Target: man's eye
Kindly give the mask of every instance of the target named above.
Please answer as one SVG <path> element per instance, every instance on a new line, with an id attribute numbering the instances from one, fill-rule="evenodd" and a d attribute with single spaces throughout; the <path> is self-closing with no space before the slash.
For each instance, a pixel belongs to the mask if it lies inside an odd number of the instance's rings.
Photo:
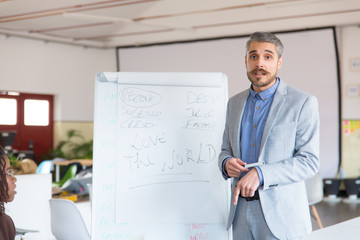
<path id="1" fill-rule="evenodd" d="M 254 60 L 257 59 L 257 56 L 253 55 L 250 57 L 250 58 Z"/>
<path id="2" fill-rule="evenodd" d="M 265 58 L 268 60 L 272 58 L 271 56 L 266 56 Z"/>

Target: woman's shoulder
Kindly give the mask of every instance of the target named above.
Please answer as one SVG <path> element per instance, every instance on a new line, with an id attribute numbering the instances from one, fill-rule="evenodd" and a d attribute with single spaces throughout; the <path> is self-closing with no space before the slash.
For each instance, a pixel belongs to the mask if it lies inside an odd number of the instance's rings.
<path id="1" fill-rule="evenodd" d="M 8 217 L 8 215 L 4 213 L 0 215 L 0 239 L 14 239 L 16 234 L 15 226 L 13 221 L 9 215 Z"/>

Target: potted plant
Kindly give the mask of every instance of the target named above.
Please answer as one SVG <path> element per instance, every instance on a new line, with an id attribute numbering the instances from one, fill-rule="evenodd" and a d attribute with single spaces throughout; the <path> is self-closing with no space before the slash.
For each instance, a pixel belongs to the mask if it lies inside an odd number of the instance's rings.
<path id="1" fill-rule="evenodd" d="M 92 159 L 93 153 L 93 140 L 90 140 L 86 141 L 79 131 L 75 130 L 69 130 L 67 133 L 67 139 L 65 140 L 60 141 L 58 145 L 51 151 L 48 157 L 51 159 L 57 158 L 70 159 Z"/>

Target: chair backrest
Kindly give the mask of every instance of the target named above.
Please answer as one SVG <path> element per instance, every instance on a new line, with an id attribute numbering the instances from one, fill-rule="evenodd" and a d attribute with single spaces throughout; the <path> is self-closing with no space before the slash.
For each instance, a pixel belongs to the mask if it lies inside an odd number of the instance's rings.
<path id="1" fill-rule="evenodd" d="M 50 206 L 51 220 L 51 230 L 53 234 L 57 240 L 90 240 L 91 238 L 87 228 L 83 219 L 79 211 L 76 206 L 72 201 L 64 199 L 49 199 Z"/>
<path id="2" fill-rule="evenodd" d="M 36 173 L 39 174 L 49 174 L 51 172 L 53 164 L 51 160 L 44 160 L 46 161 L 42 161 L 38 166 L 36 170 Z"/>
<path id="3" fill-rule="evenodd" d="M 307 179 L 305 182 L 307 194 L 309 205 L 313 205 L 323 200 L 323 181 L 322 177 L 319 172 L 316 175 L 311 178 Z"/>

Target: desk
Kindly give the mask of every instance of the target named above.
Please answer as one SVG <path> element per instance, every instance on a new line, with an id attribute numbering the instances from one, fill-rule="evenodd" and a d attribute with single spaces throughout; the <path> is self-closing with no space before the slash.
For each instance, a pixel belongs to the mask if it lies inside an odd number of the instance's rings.
<path id="1" fill-rule="evenodd" d="M 337 240 L 341 239 L 348 240 L 359 239 L 360 233 L 360 217 L 358 217 L 353 219 L 337 224 L 321 229 L 314 231 L 310 234 L 309 235 L 302 238 L 302 240 Z"/>
<path id="2" fill-rule="evenodd" d="M 71 160 L 59 161 L 53 162 L 53 165 L 55 165 L 55 180 L 57 183 L 60 179 L 60 166 L 66 166 L 70 164 L 75 162 L 79 162 L 83 167 L 85 169 L 87 167 L 92 166 L 93 162 L 91 159 L 75 159 Z"/>

